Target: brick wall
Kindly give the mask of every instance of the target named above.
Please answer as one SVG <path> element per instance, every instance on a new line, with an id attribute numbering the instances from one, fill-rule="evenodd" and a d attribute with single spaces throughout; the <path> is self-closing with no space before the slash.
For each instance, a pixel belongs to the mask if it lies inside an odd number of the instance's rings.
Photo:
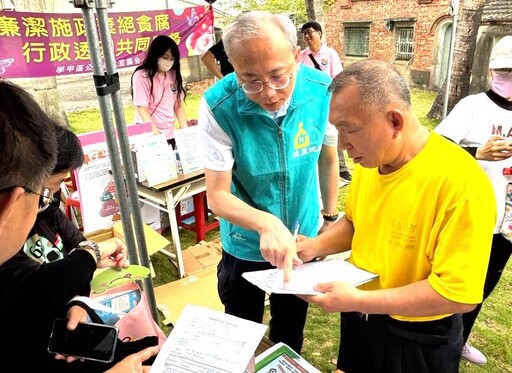
<path id="1" fill-rule="evenodd" d="M 369 58 L 383 60 L 391 62 L 398 66 L 405 76 L 410 77 L 410 72 L 414 71 L 415 75 L 430 84 L 428 76 L 431 74 L 437 51 L 437 25 L 439 21 L 448 17 L 450 0 L 337 0 L 324 15 L 325 30 L 328 45 L 336 49 L 340 55 L 345 65 L 362 58 L 345 56 L 343 48 L 344 32 L 343 21 L 371 21 L 369 47 Z M 414 53 L 411 61 L 394 61 L 394 52 L 395 34 L 394 30 L 388 31 L 385 27 L 385 19 L 397 19 L 400 18 L 415 18 L 414 27 Z"/>

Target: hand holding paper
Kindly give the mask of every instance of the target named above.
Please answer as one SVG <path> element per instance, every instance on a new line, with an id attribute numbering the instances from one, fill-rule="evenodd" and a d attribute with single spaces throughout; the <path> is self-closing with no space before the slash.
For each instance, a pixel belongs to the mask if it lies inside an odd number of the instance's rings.
<path id="1" fill-rule="evenodd" d="M 315 285 L 315 289 L 319 295 L 298 295 L 298 297 L 309 303 L 313 303 L 319 305 L 325 312 L 351 312 L 355 311 L 354 306 L 355 304 L 353 300 L 356 298 L 357 293 L 363 291 L 346 282 L 338 281 L 334 281 L 332 282 L 326 282 Z"/>
<path id="2" fill-rule="evenodd" d="M 377 276 L 377 275 L 358 268 L 346 261 L 339 259 L 332 259 L 322 261 L 306 263 L 293 269 L 292 272 L 292 280 L 288 282 L 284 287 L 282 283 L 282 271 L 278 269 L 273 269 L 260 271 L 246 272 L 241 276 L 268 293 L 316 295 L 321 294 L 319 291 L 314 290 L 314 286 L 319 283 L 326 283 L 334 281 L 341 281 L 349 284 L 353 287 L 360 285 L 371 280 Z"/>

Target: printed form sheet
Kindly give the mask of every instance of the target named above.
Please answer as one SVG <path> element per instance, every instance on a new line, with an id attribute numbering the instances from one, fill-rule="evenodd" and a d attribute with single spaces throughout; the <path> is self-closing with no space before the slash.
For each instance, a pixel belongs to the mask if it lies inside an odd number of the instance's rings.
<path id="1" fill-rule="evenodd" d="M 267 326 L 203 307 L 192 305 L 188 305 L 181 314 L 175 326 L 163 346 L 150 370 L 150 373 L 223 373 L 244 372 L 252 357 L 267 328 Z"/>
<path id="2" fill-rule="evenodd" d="M 316 295 L 321 294 L 314 290 L 314 286 L 318 283 L 334 281 L 341 281 L 349 283 L 354 286 L 358 286 L 377 277 L 377 275 L 361 269 L 346 261 L 341 259 L 330 259 L 319 261 L 306 263 L 300 266 L 295 267 L 292 271 L 291 281 L 284 287 L 283 280 L 284 276 L 282 270 L 275 269 L 247 272 L 243 273 L 243 277 L 256 286 L 268 293 Z"/>

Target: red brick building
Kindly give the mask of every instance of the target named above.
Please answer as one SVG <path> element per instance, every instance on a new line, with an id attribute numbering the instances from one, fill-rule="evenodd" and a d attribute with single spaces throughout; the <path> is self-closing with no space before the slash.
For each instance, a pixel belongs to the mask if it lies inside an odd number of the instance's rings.
<path id="1" fill-rule="evenodd" d="M 397 66 L 409 80 L 412 85 L 431 88 L 439 88 L 446 77 L 452 29 L 452 18 L 450 14 L 451 0 L 335 0 L 329 11 L 324 14 L 325 33 L 328 44 L 337 50 L 345 64 L 362 59 L 373 58 L 391 62 Z M 489 56 L 493 45 L 504 35 L 512 35 L 512 0 L 487 0 L 483 10 L 482 25 L 479 30 L 472 72 L 470 93 L 478 92 L 488 88 L 488 76 L 487 72 Z M 464 0 L 460 0 L 460 10 Z"/>
<path id="2" fill-rule="evenodd" d="M 440 82 L 445 78 L 447 70 L 452 20 L 450 13 L 450 0 L 336 0 L 324 17 L 325 31 L 328 45 L 336 49 L 340 55 L 344 64 L 367 58 L 389 61 L 398 67 L 413 85 L 432 88 L 440 86 Z"/>

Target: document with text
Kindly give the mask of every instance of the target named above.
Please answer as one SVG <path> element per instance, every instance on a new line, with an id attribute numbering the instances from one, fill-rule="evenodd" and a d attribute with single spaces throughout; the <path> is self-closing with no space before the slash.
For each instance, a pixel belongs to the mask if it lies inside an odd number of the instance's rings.
<path id="1" fill-rule="evenodd" d="M 306 263 L 293 269 L 291 281 L 284 288 L 283 279 L 283 271 L 278 269 L 272 269 L 259 271 L 245 272 L 242 276 L 256 286 L 268 293 L 287 294 L 315 295 L 321 294 L 313 289 L 315 284 L 336 281 L 348 282 L 354 286 L 358 286 L 371 280 L 377 277 L 376 274 L 360 269 L 349 262 L 341 259 L 336 258 Z"/>
<path id="2" fill-rule="evenodd" d="M 150 369 L 150 373 L 177 373 L 204 372 L 213 373 L 244 372 L 254 355 L 256 349 L 266 331 L 267 326 L 203 307 L 192 305 L 187 305 L 180 315 L 174 328 L 165 342 Z"/>

